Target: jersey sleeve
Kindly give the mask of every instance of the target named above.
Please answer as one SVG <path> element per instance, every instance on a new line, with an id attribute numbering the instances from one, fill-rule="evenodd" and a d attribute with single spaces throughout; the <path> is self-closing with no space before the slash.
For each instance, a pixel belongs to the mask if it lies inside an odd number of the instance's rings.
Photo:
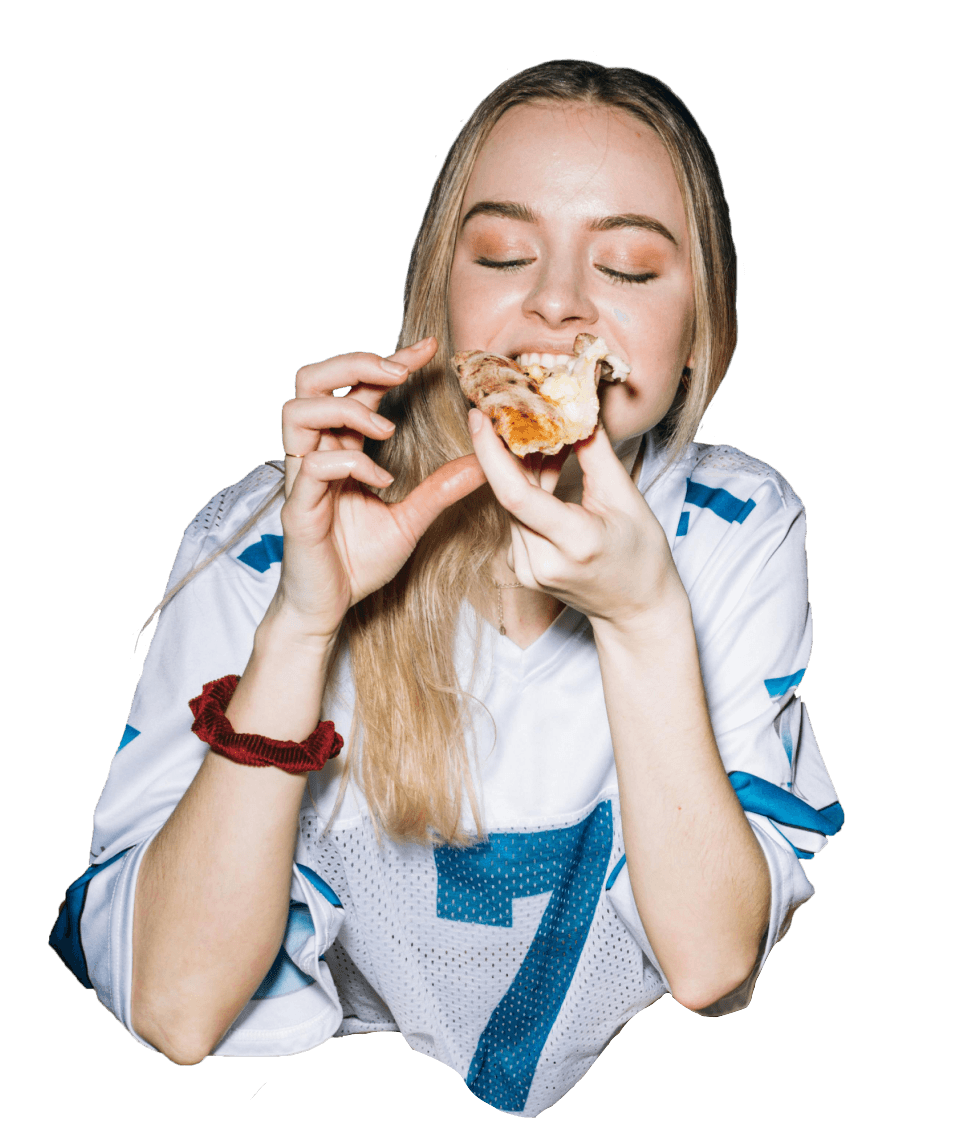
<path id="1" fill-rule="evenodd" d="M 689 481 L 673 549 L 690 600 L 710 718 L 723 764 L 767 863 L 771 882 L 771 915 L 754 970 L 739 988 L 704 1013 L 718 1016 L 747 1006 L 756 980 L 771 949 L 787 931 L 794 911 L 815 892 L 802 868 L 842 826 L 843 814 L 797 689 L 807 668 L 813 636 L 807 589 L 804 510 L 792 489 L 775 471 L 733 451 L 728 463 L 697 471 Z M 627 869 L 623 868 L 610 890 L 611 900 L 648 958 L 662 974 L 634 905 Z"/>
<path id="2" fill-rule="evenodd" d="M 193 717 L 188 703 L 207 681 L 243 671 L 251 652 L 254 632 L 274 592 L 278 573 L 263 552 L 275 542 L 281 555 L 281 537 L 256 530 L 201 571 L 162 609 L 119 747 L 95 813 L 91 865 L 69 887 L 49 942 L 82 984 L 90 988 L 138 1040 L 131 1023 L 132 916 L 138 873 L 144 853 L 183 795 L 203 761 L 208 747 L 191 732 Z M 289 917 L 283 945 L 266 978 L 216 1049 L 215 1054 L 270 1055 L 302 1051 L 328 1038 L 340 1025 L 343 1011 L 323 956 L 342 923 L 343 907 L 333 890 L 310 869 L 293 864 Z M 215 498 L 186 531 L 169 580 L 169 588 L 208 556 L 265 497 L 265 481 L 255 473 Z M 279 529 L 277 511 L 274 518 L 263 529 Z"/>

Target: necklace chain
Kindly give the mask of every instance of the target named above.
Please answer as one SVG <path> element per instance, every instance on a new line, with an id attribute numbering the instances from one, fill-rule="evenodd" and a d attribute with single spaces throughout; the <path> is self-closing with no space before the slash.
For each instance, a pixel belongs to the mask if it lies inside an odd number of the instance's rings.
<path id="1" fill-rule="evenodd" d="M 519 582 L 509 583 L 501 583 L 492 578 L 492 583 L 498 591 L 499 605 L 499 632 L 501 636 L 506 636 L 506 630 L 504 622 L 503 601 L 503 589 L 510 589 L 525 588 L 524 584 Z"/>

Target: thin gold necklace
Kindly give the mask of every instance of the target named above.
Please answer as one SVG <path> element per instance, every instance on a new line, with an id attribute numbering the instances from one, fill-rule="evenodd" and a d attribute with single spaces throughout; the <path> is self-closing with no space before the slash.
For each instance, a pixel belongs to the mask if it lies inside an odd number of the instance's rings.
<path id="1" fill-rule="evenodd" d="M 519 582 L 511 583 L 500 583 L 495 579 L 492 578 L 492 583 L 498 591 L 499 601 L 499 633 L 503 636 L 507 635 L 504 622 L 503 603 L 503 590 L 508 589 L 525 588 L 524 584 Z"/>

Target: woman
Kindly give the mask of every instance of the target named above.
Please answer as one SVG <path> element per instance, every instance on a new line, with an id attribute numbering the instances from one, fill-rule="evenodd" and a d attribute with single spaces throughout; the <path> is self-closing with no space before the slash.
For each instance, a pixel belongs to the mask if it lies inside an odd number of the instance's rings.
<path id="1" fill-rule="evenodd" d="M 283 416 L 284 468 L 263 467 L 217 497 L 187 529 L 130 718 L 96 817 L 92 867 L 70 888 L 51 943 L 139 1040 L 186 1064 L 209 1055 L 293 1054 L 338 1034 L 399 1028 L 414 1047 L 454 1067 L 477 1096 L 505 1111 L 534 1116 L 569 1090 L 626 1020 L 667 991 L 688 1008 L 714 1015 L 745 1006 L 766 956 L 812 889 L 801 868 L 843 819 L 796 691 L 810 648 L 801 503 L 779 474 L 736 450 L 691 443 L 735 345 L 734 264 L 727 212 L 713 156 L 689 112 L 662 83 L 633 71 L 558 60 L 506 81 L 475 111 L 446 160 L 412 252 L 400 349 L 386 360 L 361 352 L 301 368 Z M 627 383 L 603 386 L 600 424 L 591 436 L 553 458 L 517 460 L 460 392 L 450 358 L 477 348 L 531 362 L 565 356 L 579 333 L 599 335 L 632 367 Z"/>

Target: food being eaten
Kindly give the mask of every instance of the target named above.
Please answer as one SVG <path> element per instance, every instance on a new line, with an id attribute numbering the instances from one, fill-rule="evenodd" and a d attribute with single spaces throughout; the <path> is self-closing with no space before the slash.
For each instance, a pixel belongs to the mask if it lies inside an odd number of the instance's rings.
<path id="1" fill-rule="evenodd" d="M 630 367 L 611 352 L 602 338 L 583 333 L 576 336 L 573 355 L 567 361 L 549 366 L 529 361 L 530 354 L 522 357 L 523 364 L 512 358 L 480 351 L 458 352 L 453 359 L 463 394 L 494 421 L 495 428 L 515 455 L 522 458 L 530 453 L 557 454 L 563 446 L 585 439 L 594 431 L 599 415 L 598 383 L 602 381 L 619 382 L 628 378 Z"/>

